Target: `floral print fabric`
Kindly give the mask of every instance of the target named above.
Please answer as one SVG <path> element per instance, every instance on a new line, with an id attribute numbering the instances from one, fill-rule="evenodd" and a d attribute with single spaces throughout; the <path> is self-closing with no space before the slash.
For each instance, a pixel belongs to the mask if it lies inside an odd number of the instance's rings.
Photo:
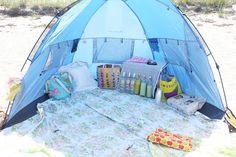
<path id="1" fill-rule="evenodd" d="M 156 104 L 155 100 L 119 92 L 114 90 L 109 90 L 95 89 L 95 90 L 79 92 L 74 94 L 66 100 L 56 101 L 49 100 L 39 105 L 38 108 L 43 111 L 43 117 L 37 115 L 23 122 L 5 130 L 4 133 L 16 133 L 21 136 L 25 135 L 29 136 L 37 142 L 44 143 L 46 147 L 61 152 L 66 156 L 85 157 L 96 156 L 103 157 L 107 157 L 111 156 L 116 157 L 152 157 L 149 142 L 145 138 L 158 128 L 175 133 L 191 137 L 193 144 L 193 151 L 197 150 L 201 143 L 201 139 L 207 138 L 216 127 L 217 121 L 208 120 L 199 113 L 192 116 L 183 115 L 164 104 Z M 182 151 L 167 148 L 162 148 L 171 156 L 183 156 L 187 153 Z"/>

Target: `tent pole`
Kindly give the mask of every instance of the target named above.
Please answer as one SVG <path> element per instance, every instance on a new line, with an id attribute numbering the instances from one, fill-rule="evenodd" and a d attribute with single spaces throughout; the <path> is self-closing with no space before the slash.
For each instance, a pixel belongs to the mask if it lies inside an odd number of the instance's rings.
<path id="1" fill-rule="evenodd" d="M 222 76 L 220 69 L 220 66 L 219 66 L 211 52 L 210 52 L 213 59 L 216 65 L 216 67 L 218 71 L 220 79 L 223 92 L 224 96 L 226 109 L 229 109 L 228 106 L 227 98 L 225 89 Z"/>

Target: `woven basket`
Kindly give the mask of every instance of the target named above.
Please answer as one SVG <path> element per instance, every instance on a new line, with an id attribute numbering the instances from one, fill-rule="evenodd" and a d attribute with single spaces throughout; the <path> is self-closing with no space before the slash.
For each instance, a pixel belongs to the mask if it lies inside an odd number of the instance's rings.
<path id="1" fill-rule="evenodd" d="M 121 67 L 119 65 L 115 65 L 108 64 L 104 65 L 99 65 L 97 68 L 98 81 L 98 85 L 100 88 L 111 89 L 116 89 L 118 86 L 119 77 L 121 72 Z"/>

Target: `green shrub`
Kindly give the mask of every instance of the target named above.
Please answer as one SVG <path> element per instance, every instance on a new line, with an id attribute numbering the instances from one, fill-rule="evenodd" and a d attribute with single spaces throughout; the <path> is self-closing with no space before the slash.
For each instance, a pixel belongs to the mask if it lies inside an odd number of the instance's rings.
<path id="1" fill-rule="evenodd" d="M 6 15 L 13 16 L 19 16 L 38 15 L 50 15 L 54 16 L 58 11 L 75 1 L 77 0 L 0 0 L 0 6 L 7 8 L 1 11 L 1 7 L 0 10 L 1 12 Z"/>
<path id="2" fill-rule="evenodd" d="M 0 6 L 2 6 L 10 8 L 17 8 L 21 6 L 26 6 L 31 8 L 32 7 L 38 5 L 38 6 L 47 7 L 56 7 L 61 8 L 66 6 L 75 1 L 77 0 L 0 0 Z"/>
<path id="3" fill-rule="evenodd" d="M 186 4 L 193 5 L 202 5 L 212 7 L 218 8 L 217 7 L 231 6 L 232 4 L 236 4 L 236 0 L 172 0 L 176 3 L 180 5 Z"/>
<path id="4" fill-rule="evenodd" d="M 207 5 L 215 8 L 219 8 L 217 7 L 222 8 L 224 6 L 226 6 L 227 2 L 227 0 L 207 0 Z"/>

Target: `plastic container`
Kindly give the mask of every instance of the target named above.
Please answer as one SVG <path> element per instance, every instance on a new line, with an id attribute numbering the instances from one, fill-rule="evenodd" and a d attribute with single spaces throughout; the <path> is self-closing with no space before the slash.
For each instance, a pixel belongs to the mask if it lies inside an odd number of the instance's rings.
<path id="1" fill-rule="evenodd" d="M 142 81 L 141 82 L 140 95 L 141 96 L 145 97 L 146 95 L 146 89 L 147 85 L 146 81 L 146 77 L 144 74 Z"/>
<path id="2" fill-rule="evenodd" d="M 147 83 L 146 97 L 151 98 L 153 97 L 152 91 L 153 92 L 152 78 L 150 75 Z"/>
<path id="3" fill-rule="evenodd" d="M 136 74 L 134 72 L 132 79 L 131 77 L 130 88 L 130 94 L 134 94 L 135 90 Z"/>
<path id="4" fill-rule="evenodd" d="M 125 81 L 125 92 L 130 93 L 131 87 L 130 89 L 131 77 L 131 73 L 129 72 L 127 77 Z"/>
<path id="5" fill-rule="evenodd" d="M 161 104 L 162 92 L 163 91 L 159 88 L 158 87 L 155 95 L 155 100 L 156 104 Z"/>
<path id="6" fill-rule="evenodd" d="M 119 81 L 119 91 L 121 92 L 125 92 L 125 88 L 126 76 L 126 72 L 123 72 L 123 73 L 120 78 Z"/>

